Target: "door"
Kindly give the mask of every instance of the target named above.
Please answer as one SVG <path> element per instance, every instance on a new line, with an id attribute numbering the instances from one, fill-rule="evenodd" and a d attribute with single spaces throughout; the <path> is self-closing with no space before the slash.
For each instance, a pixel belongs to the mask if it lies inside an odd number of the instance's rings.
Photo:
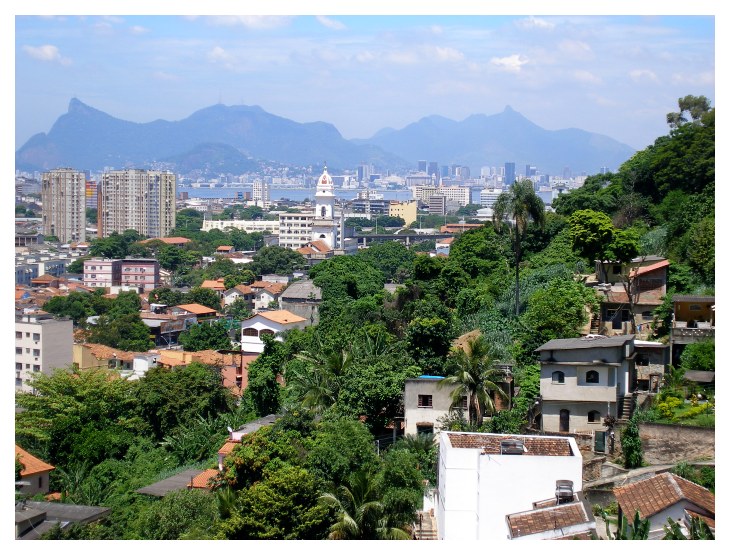
<path id="1" fill-rule="evenodd" d="M 569 419 L 570 411 L 566 409 L 562 409 L 560 412 L 560 417 L 559 432 L 569 432 Z"/>
<path id="2" fill-rule="evenodd" d="M 606 431 L 594 431 L 594 452 L 601 453 L 606 453 Z"/>

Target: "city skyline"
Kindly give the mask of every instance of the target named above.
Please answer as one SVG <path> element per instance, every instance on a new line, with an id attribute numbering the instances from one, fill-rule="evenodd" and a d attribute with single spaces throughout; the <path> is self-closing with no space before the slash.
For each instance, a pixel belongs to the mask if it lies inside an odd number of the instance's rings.
<path id="1" fill-rule="evenodd" d="M 473 114 L 496 114 L 508 105 L 544 129 L 554 130 L 574 127 L 608 136 L 640 150 L 668 131 L 665 113 L 676 110 L 677 98 L 689 94 L 707 96 L 715 105 L 715 20 L 713 16 L 570 16 L 566 15 L 434 16 L 132 16 L 16 16 L 15 25 L 16 150 L 36 133 L 47 133 L 74 97 L 117 118 L 142 123 L 160 119 L 177 121 L 213 104 L 261 106 L 265 111 L 300 122 L 323 121 L 333 124 L 345 138 L 368 138 L 384 127 L 401 128 L 426 116 L 437 115 L 460 121 Z"/>

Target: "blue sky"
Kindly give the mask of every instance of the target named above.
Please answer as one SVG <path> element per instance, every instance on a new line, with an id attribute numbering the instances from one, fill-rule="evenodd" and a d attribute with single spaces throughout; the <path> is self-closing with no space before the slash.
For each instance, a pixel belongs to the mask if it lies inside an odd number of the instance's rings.
<path id="1" fill-rule="evenodd" d="M 269 112 L 300 122 L 325 121 L 334 124 L 345 138 L 368 138 L 383 127 L 401 128 L 425 116 L 436 114 L 460 121 L 473 113 L 495 114 L 508 105 L 545 129 L 579 128 L 607 135 L 640 150 L 668 131 L 664 114 L 675 109 L 678 98 L 688 94 L 705 95 L 715 104 L 715 20 L 713 16 L 524 15 L 514 16 L 388 15 L 272 16 L 114 16 L 15 17 L 15 85 L 16 149 L 35 133 L 48 132 L 57 118 L 65 113 L 72 96 L 112 116 L 136 122 L 183 119 L 197 110 L 221 102 L 227 105 L 258 105 Z"/>

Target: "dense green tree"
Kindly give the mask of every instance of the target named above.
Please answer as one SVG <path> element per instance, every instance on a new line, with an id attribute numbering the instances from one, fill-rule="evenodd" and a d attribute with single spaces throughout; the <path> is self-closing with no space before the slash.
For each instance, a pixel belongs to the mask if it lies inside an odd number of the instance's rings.
<path id="1" fill-rule="evenodd" d="M 311 269 L 309 274 L 315 285 L 322 288 L 322 296 L 324 300 L 349 298 L 356 299 L 378 293 L 382 291 L 385 279 L 383 273 L 358 256 L 338 256 L 324 261 L 318 264 Z"/>
<path id="2" fill-rule="evenodd" d="M 80 370 L 80 371 L 57 369 L 50 375 L 38 373 L 32 377 L 30 385 L 36 393 L 16 393 L 16 405 L 23 409 L 16 414 L 16 441 L 50 463 L 62 465 L 77 461 L 95 464 L 112 457 L 121 457 L 135 440 L 135 435 L 146 431 L 146 424 L 136 416 L 136 384 L 120 378 L 116 372 L 104 369 Z"/>
<path id="3" fill-rule="evenodd" d="M 136 352 L 145 352 L 154 347 L 154 342 L 150 336 L 150 330 L 144 323 L 138 313 L 133 314 L 122 314 L 118 316 L 111 316 L 107 314 L 101 315 L 94 326 L 90 330 L 88 341 L 105 345 L 125 351 Z"/>
<path id="4" fill-rule="evenodd" d="M 613 240 L 615 229 L 610 217 L 604 213 L 591 210 L 578 210 L 568 218 L 573 248 L 591 263 L 596 260 L 603 260 L 606 248 Z"/>
<path id="5" fill-rule="evenodd" d="M 248 366 L 248 386 L 244 394 L 244 402 L 249 403 L 256 415 L 263 416 L 274 414 L 279 410 L 281 399 L 280 387 L 276 379 L 278 375 L 284 372 L 283 366 L 287 359 L 287 353 L 282 343 L 276 340 L 271 336 L 264 336 L 265 347 L 262 354 Z"/>
<path id="6" fill-rule="evenodd" d="M 473 278 L 484 277 L 497 270 L 497 267 L 505 264 L 505 256 L 506 252 L 504 241 L 495 232 L 493 227 L 486 225 L 478 229 L 469 230 L 459 236 L 452 244 L 449 252 L 448 265 L 456 265 Z"/>
<path id="7" fill-rule="evenodd" d="M 228 390 L 222 386 L 219 371 L 214 368 L 195 362 L 188 365 L 171 368 L 157 367 L 151 368 L 140 381 L 137 394 L 140 414 L 151 427 L 157 439 L 161 439 L 178 427 L 191 425 L 194 419 L 199 416 L 205 418 L 229 411 L 234 403 Z"/>
<path id="8" fill-rule="evenodd" d="M 480 335 L 468 339 L 463 348 L 456 349 L 451 355 L 447 364 L 449 375 L 439 382 L 438 387 L 455 386 L 451 395 L 452 401 L 452 408 L 461 406 L 462 398 L 466 396 L 470 423 L 477 426 L 482 426 L 484 414 L 494 414 L 496 410 L 493 398 L 498 395 L 503 398 L 508 397 L 498 384 L 501 374 L 495 367 L 489 346 L 484 338 Z"/>
<path id="9" fill-rule="evenodd" d="M 192 303 L 196 303 L 205 306 L 214 310 L 219 310 L 221 307 L 221 300 L 217 292 L 211 289 L 200 287 L 194 287 L 184 297 L 185 304 Z"/>
<path id="10" fill-rule="evenodd" d="M 139 233 L 132 229 L 128 229 L 121 234 L 113 231 L 107 238 L 98 238 L 93 240 L 89 249 L 89 254 L 94 257 L 112 258 L 117 259 L 124 258 L 128 254 L 130 246 L 143 238 Z"/>
<path id="11" fill-rule="evenodd" d="M 360 471 L 352 475 L 347 486 L 342 485 L 333 493 L 325 493 L 321 496 L 321 500 L 324 505 L 334 507 L 337 514 L 337 522 L 330 527 L 329 539 L 338 540 L 373 540 L 378 539 L 385 540 L 410 539 L 408 532 L 393 522 L 392 515 L 388 514 L 378 492 L 374 476 L 364 471 Z"/>
<path id="12" fill-rule="evenodd" d="M 335 405 L 338 400 L 345 376 L 353 360 L 351 354 L 343 349 L 337 350 L 328 350 L 320 343 L 314 352 L 302 351 L 295 356 L 305 365 L 291 366 L 286 375 L 287 382 L 293 396 L 303 407 L 320 412 Z"/>
<path id="13" fill-rule="evenodd" d="M 249 265 L 250 270 L 256 275 L 273 274 L 290 275 L 296 270 L 304 269 L 307 265 L 306 260 L 301 254 L 293 250 L 287 248 L 276 246 L 264 246 L 253 256 L 253 260 Z"/>
<path id="14" fill-rule="evenodd" d="M 84 270 L 84 261 L 90 259 L 90 256 L 83 256 L 76 259 L 72 262 L 66 266 L 66 273 L 73 274 L 83 274 Z"/>
<path id="15" fill-rule="evenodd" d="M 383 457 L 381 469 L 378 475 L 379 488 L 382 493 L 382 500 L 385 512 L 389 515 L 392 523 L 398 523 L 404 527 L 412 524 L 416 519 L 416 511 L 422 507 L 424 489 L 423 484 L 424 476 L 419 467 L 419 458 L 408 449 L 394 449 L 390 448 Z"/>
<path id="16" fill-rule="evenodd" d="M 614 190 L 606 188 L 613 182 L 618 180 L 618 176 L 610 173 L 591 176 L 587 178 L 583 186 L 561 194 L 553 201 L 552 205 L 557 215 L 568 216 L 579 210 L 591 210 L 611 214 L 615 207 L 616 199 L 613 194 Z"/>
<path id="17" fill-rule="evenodd" d="M 382 272 L 387 282 L 395 281 L 397 276 L 401 278 L 410 274 L 413 262 L 415 257 L 414 253 L 398 241 L 387 241 L 382 243 L 377 243 L 364 250 L 358 252 L 357 256 L 373 267 L 376 268 Z M 397 270 L 403 270 L 400 274 Z"/>
<path id="18" fill-rule="evenodd" d="M 138 522 L 139 539 L 160 540 L 169 540 L 186 539 L 186 534 L 195 533 L 196 537 L 201 531 L 209 533 L 213 524 L 216 512 L 213 497 L 206 492 L 195 490 L 184 490 L 170 492 L 150 506 L 140 514 Z"/>
<path id="19" fill-rule="evenodd" d="M 112 301 L 104 296 L 103 290 L 98 290 L 93 293 L 88 293 L 72 292 L 65 296 L 55 296 L 43 305 L 43 310 L 60 317 L 71 317 L 75 326 L 84 326 L 88 317 L 102 314 L 108 311 L 111 306 Z"/>
<path id="20" fill-rule="evenodd" d="M 495 227 L 499 228 L 502 223 L 506 221 L 515 222 L 509 228 L 513 243 L 515 262 L 516 285 L 515 314 L 519 316 L 519 267 L 522 260 L 522 242 L 528 226 L 531 221 L 543 227 L 545 218 L 545 209 L 543 201 L 536 195 L 531 180 L 523 180 L 512 185 L 511 189 L 500 194 L 493 208 L 493 220 Z"/>
<path id="21" fill-rule="evenodd" d="M 207 322 L 200 323 L 192 326 L 180 334 L 179 340 L 185 351 L 217 350 L 222 349 L 231 349 L 231 342 L 225 321 L 219 320 L 211 323 Z"/>
<path id="22" fill-rule="evenodd" d="M 252 314 L 250 302 L 241 297 L 238 297 L 230 304 L 224 308 L 224 313 L 236 320 L 240 321 L 249 318 Z"/>
<path id="23" fill-rule="evenodd" d="M 176 306 L 185 302 L 185 294 L 177 290 L 166 287 L 163 286 L 152 290 L 148 295 L 148 303 L 163 304 L 169 306 Z"/>
<path id="24" fill-rule="evenodd" d="M 449 322 L 440 317 L 416 317 L 408 325 L 406 332 L 407 347 L 409 353 L 424 372 L 430 372 L 443 376 L 443 364 L 449 351 L 452 337 L 452 331 Z"/>
<path id="25" fill-rule="evenodd" d="M 262 479 L 241 493 L 237 508 L 229 518 L 220 524 L 217 537 L 229 539 L 254 539 L 258 540 L 273 539 L 283 540 L 290 539 L 316 540 L 324 538 L 332 521 L 332 511 L 318 502 L 319 492 L 317 481 L 306 469 L 282 463 L 281 467 L 264 470 Z"/>
<path id="26" fill-rule="evenodd" d="M 632 418 L 621 432 L 621 445 L 625 467 L 630 469 L 642 466 L 643 462 L 643 448 L 636 419 Z"/>
<path id="27" fill-rule="evenodd" d="M 686 345 L 681 354 L 680 361 L 680 368 L 685 371 L 690 370 L 715 371 L 715 343 L 714 339 L 706 340 Z"/>
<path id="28" fill-rule="evenodd" d="M 671 112 L 667 114 L 667 122 L 671 128 L 676 128 L 686 123 L 701 124 L 703 116 L 711 110 L 710 101 L 704 96 L 696 97 L 692 95 L 686 95 L 685 97 L 678 99 L 679 112 Z"/>
<path id="29" fill-rule="evenodd" d="M 417 280 L 424 280 L 426 281 L 434 279 L 439 276 L 444 264 L 443 260 L 441 258 L 431 257 L 427 254 L 418 254 L 414 261 L 414 270 L 413 277 Z"/>
<path id="30" fill-rule="evenodd" d="M 172 230 L 171 235 L 176 235 L 185 232 L 198 231 L 202 228 L 204 217 L 203 213 L 193 208 L 186 208 L 176 212 L 176 227 Z"/>

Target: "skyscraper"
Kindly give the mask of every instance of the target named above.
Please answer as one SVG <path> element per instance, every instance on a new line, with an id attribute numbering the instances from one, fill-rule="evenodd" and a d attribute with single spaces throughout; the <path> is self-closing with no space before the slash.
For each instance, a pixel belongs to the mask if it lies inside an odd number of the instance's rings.
<path id="1" fill-rule="evenodd" d="M 106 237 L 115 231 L 121 234 L 128 229 L 133 229 L 142 235 L 152 238 L 166 237 L 175 226 L 175 215 L 176 178 L 173 173 L 164 171 L 130 170 L 104 172 L 98 186 L 98 237 Z"/>
<path id="2" fill-rule="evenodd" d="M 435 175 L 437 180 L 438 180 L 440 176 L 439 171 L 438 163 L 436 162 L 429 162 L 427 168 L 427 172 L 429 176 L 431 176 Z"/>
<path id="3" fill-rule="evenodd" d="M 515 162 L 505 162 L 504 167 L 504 182 L 505 188 L 511 188 L 515 181 L 516 176 L 515 171 Z"/>
<path id="4" fill-rule="evenodd" d="M 61 168 L 42 174 L 41 192 L 42 208 L 42 228 L 44 234 L 56 236 L 63 243 L 75 241 L 82 242 L 86 240 L 85 230 L 86 224 L 86 173 L 68 168 Z"/>
<path id="5" fill-rule="evenodd" d="M 426 160 L 419 160 L 418 163 L 418 171 L 421 172 L 426 172 L 428 163 Z"/>
<path id="6" fill-rule="evenodd" d="M 252 196 L 254 203 L 264 209 L 268 209 L 270 206 L 270 184 L 264 180 L 258 179 L 253 180 L 252 192 Z"/>

